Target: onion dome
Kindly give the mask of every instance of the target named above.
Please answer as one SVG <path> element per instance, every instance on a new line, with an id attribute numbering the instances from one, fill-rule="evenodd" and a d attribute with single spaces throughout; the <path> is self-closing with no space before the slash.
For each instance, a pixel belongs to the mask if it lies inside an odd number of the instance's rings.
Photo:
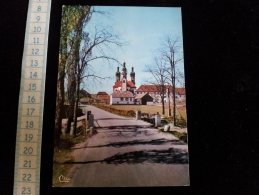
<path id="1" fill-rule="evenodd" d="M 130 74 L 131 76 L 135 76 L 134 68 L 132 66 L 132 70 Z"/>
<path id="2" fill-rule="evenodd" d="M 124 61 L 122 71 L 126 71 L 126 63 Z"/>
<path id="3" fill-rule="evenodd" d="M 121 75 L 120 74 L 119 67 L 117 67 L 116 77 L 117 76 Z"/>

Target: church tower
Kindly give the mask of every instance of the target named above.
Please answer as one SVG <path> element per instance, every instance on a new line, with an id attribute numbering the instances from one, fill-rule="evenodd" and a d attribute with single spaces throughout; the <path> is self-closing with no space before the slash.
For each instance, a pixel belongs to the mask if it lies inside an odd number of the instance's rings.
<path id="1" fill-rule="evenodd" d="M 116 82 L 115 83 L 121 80 L 120 79 L 121 74 L 119 70 L 119 67 L 117 67 L 117 71 L 115 75 L 116 75 Z"/>
<path id="2" fill-rule="evenodd" d="M 136 84 L 135 83 L 135 75 L 134 68 L 132 66 L 132 70 L 130 74 L 131 79 L 132 83 Z"/>
<path id="3" fill-rule="evenodd" d="M 127 79 L 127 73 L 126 64 L 124 61 L 122 71 L 121 81 L 122 80 L 125 78 L 126 81 Z"/>

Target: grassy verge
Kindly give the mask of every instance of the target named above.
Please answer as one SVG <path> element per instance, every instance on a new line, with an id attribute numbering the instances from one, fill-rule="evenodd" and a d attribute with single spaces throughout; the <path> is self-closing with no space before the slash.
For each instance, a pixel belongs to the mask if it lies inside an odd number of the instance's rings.
<path id="1" fill-rule="evenodd" d="M 123 106 L 118 108 L 113 107 L 113 106 L 98 104 L 93 104 L 91 105 L 96 107 L 112 113 L 122 116 L 127 117 L 135 117 L 135 111 L 130 109 L 129 110 L 125 109 L 123 109 Z"/>
<path id="2" fill-rule="evenodd" d="M 168 133 L 173 134 L 173 135 L 186 143 L 188 143 L 187 138 L 187 133 L 181 133 L 177 131 L 168 131 L 165 133 Z M 160 130 L 161 132 L 165 132 L 164 130 Z"/>
<path id="3" fill-rule="evenodd" d="M 87 139 L 88 135 L 87 135 L 84 133 L 82 133 L 82 126 L 80 126 L 77 128 L 77 132 L 79 132 L 77 137 L 74 138 L 69 135 L 67 135 L 63 134 L 61 137 L 59 148 L 54 150 L 53 169 L 53 187 L 62 187 L 62 186 L 64 183 L 59 182 L 59 176 L 63 175 L 64 177 L 68 172 L 71 168 L 72 168 L 73 164 L 66 164 L 64 163 L 70 162 L 74 162 L 74 157 L 72 156 L 72 152 L 71 147 L 72 147 L 76 144 L 83 142 Z"/>
<path id="4" fill-rule="evenodd" d="M 136 111 L 138 110 L 142 112 L 143 113 L 156 114 L 158 111 L 161 115 L 162 113 L 162 106 L 158 106 L 140 105 L 111 105 L 110 107 L 115 109 L 126 110 L 131 110 Z M 186 119 L 186 111 L 185 107 L 180 107 L 179 105 L 179 109 L 177 106 L 176 115 L 181 116 Z M 165 115 L 163 116 L 167 117 L 168 115 L 168 106 L 165 106 Z M 173 111 L 171 106 L 171 108 L 171 114 Z"/>

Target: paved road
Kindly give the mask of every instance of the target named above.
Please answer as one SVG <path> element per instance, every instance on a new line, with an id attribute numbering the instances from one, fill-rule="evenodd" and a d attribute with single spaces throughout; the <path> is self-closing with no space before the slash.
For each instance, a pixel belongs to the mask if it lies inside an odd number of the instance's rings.
<path id="1" fill-rule="evenodd" d="M 120 187 L 124 186 L 128 187 L 141 186 L 182 186 L 189 185 L 188 160 L 188 148 L 186 144 L 170 134 L 159 132 L 157 129 L 150 127 L 150 124 L 143 121 L 139 121 L 118 116 L 91 106 L 87 106 L 86 109 L 91 110 L 95 117 L 95 123 L 98 133 L 90 138 L 84 143 L 77 145 L 74 149 L 76 160 L 74 168 L 68 175 L 72 180 L 65 186 L 70 187 Z"/>

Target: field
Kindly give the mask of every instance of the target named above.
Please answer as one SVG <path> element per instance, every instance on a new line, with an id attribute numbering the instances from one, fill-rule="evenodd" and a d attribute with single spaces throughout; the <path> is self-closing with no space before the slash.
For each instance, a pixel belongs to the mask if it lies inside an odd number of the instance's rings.
<path id="1" fill-rule="evenodd" d="M 135 111 L 139 110 L 143 113 L 156 114 L 158 111 L 160 115 L 161 113 L 162 115 L 162 106 L 156 106 L 138 105 L 112 105 L 111 107 L 116 109 L 123 110 L 133 110 Z M 186 108 L 184 104 L 178 104 L 177 106 L 176 113 L 177 117 L 180 117 L 180 114 L 185 120 L 186 118 Z M 163 116 L 168 116 L 168 106 L 169 105 L 165 106 L 165 115 Z M 170 106 L 171 110 L 172 115 L 173 113 L 172 106 Z"/>

